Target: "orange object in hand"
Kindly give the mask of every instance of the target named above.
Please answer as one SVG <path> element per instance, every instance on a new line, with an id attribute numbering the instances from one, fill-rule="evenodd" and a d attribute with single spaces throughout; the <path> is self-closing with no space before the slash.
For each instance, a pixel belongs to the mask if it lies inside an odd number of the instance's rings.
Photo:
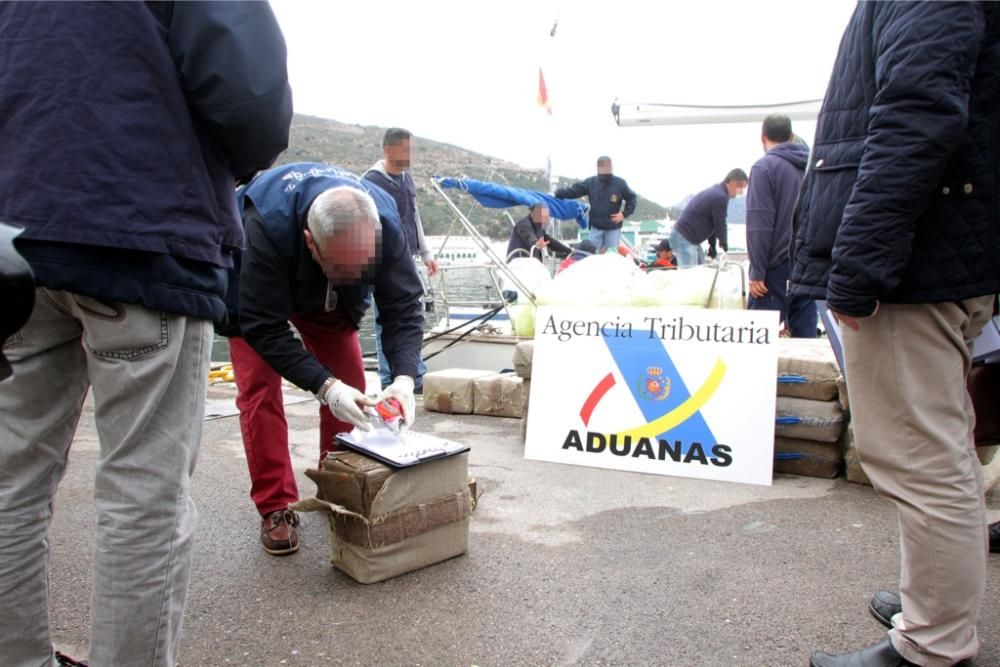
<path id="1" fill-rule="evenodd" d="M 382 421 L 390 428 L 398 431 L 402 415 L 402 405 L 396 398 L 389 398 L 379 402 L 375 406 L 376 412 Z"/>

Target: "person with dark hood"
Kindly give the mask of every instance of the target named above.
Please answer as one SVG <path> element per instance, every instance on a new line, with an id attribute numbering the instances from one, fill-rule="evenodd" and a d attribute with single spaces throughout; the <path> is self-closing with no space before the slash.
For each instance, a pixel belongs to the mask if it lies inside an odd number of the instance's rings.
<path id="1" fill-rule="evenodd" d="M 608 249 L 617 249 L 624 219 L 633 214 L 638 202 L 638 197 L 625 180 L 613 174 L 613 166 L 610 156 L 600 156 L 597 161 L 598 174 L 569 186 L 557 189 L 554 194 L 559 199 L 573 199 L 587 196 L 590 207 L 589 216 L 590 236 L 589 240 L 596 246 L 598 255 Z"/>
<path id="2" fill-rule="evenodd" d="M 761 140 L 765 155 L 756 162 L 751 169 L 747 194 L 746 231 L 749 262 L 749 288 L 748 309 L 779 311 L 781 320 L 792 337 L 815 338 L 817 331 L 817 312 L 815 300 L 802 296 L 787 296 L 787 284 L 790 271 L 789 254 L 793 211 L 809 154 L 808 146 L 795 142 L 790 117 L 773 113 L 763 121 Z"/>

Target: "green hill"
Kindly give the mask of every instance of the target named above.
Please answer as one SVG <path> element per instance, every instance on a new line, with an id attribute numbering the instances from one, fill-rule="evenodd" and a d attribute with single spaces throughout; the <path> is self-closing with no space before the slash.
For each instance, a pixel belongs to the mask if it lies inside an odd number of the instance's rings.
<path id="1" fill-rule="evenodd" d="M 458 176 L 492 181 L 522 188 L 546 191 L 545 175 L 542 170 L 525 169 L 515 164 L 451 145 L 415 137 L 412 173 L 416 182 L 418 205 L 426 234 L 446 234 L 452 224 L 455 215 L 427 181 L 433 175 Z M 346 124 L 333 120 L 297 114 L 293 118 L 289 148 L 279 157 L 277 164 L 302 161 L 327 162 L 341 166 L 360 175 L 382 156 L 381 141 L 386 128 Z M 510 232 L 510 224 L 500 211 L 483 209 L 479 208 L 472 219 L 480 232 L 492 238 L 506 239 Z M 667 209 L 641 196 L 633 220 L 660 219 L 666 215 Z M 460 195 L 456 202 L 463 208 L 471 199 Z M 560 185 L 571 183 L 578 179 L 560 177 Z M 514 210 L 511 214 L 519 218 L 524 210 Z M 568 222 L 568 231 L 575 227 L 575 223 Z"/>

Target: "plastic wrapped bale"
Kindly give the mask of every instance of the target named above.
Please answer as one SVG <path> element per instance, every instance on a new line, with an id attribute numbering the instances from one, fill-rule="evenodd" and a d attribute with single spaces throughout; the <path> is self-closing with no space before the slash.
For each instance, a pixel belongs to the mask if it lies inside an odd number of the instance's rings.
<path id="1" fill-rule="evenodd" d="M 840 438 L 844 427 L 844 417 L 842 409 L 838 401 L 815 401 L 807 399 L 778 396 L 776 403 L 776 417 L 775 436 L 827 442 L 835 442 Z"/>
<path id="2" fill-rule="evenodd" d="M 560 273 L 550 282 L 539 287 L 536 293 L 536 302 L 540 305 L 578 305 L 589 306 L 606 305 L 617 306 L 629 304 L 629 287 L 632 276 L 639 271 L 634 262 L 615 253 L 608 253 L 584 258 Z"/>
<path id="3" fill-rule="evenodd" d="M 828 339 L 779 338 L 775 343 L 778 359 L 777 394 L 783 396 L 802 398 L 820 401 L 828 401 L 838 399 L 840 393 L 839 383 L 842 378 L 835 355 Z"/>
<path id="4" fill-rule="evenodd" d="M 843 468 L 844 459 L 840 444 L 836 442 L 829 443 L 795 438 L 786 438 L 778 436 L 775 440 L 774 471 L 780 473 L 823 478 L 835 478 Z"/>
<path id="5" fill-rule="evenodd" d="M 683 305 L 698 307 L 737 309 L 743 309 L 743 277 L 741 268 L 733 264 L 726 264 L 720 269 L 704 265 L 681 270 L 665 270 L 641 272 L 632 277 L 629 292 L 631 297 L 630 306 Z"/>
<path id="6" fill-rule="evenodd" d="M 474 505 L 468 474 L 468 459 L 465 453 L 434 460 L 397 470 L 355 452 L 339 451 L 329 453 L 318 470 L 307 470 L 305 474 L 317 484 L 316 497 L 302 500 L 291 507 L 297 511 L 319 511 L 327 513 L 330 523 L 331 563 L 360 583 L 373 583 L 419 569 L 465 553 L 468 549 L 469 522 Z"/>
<path id="7" fill-rule="evenodd" d="M 473 379 L 474 405 L 474 413 L 478 415 L 519 418 L 523 415 L 522 408 L 522 387 L 523 379 L 512 373 L 501 373 Z"/>
<path id="8" fill-rule="evenodd" d="M 515 372 L 519 377 L 526 379 L 530 379 L 532 366 L 534 341 L 520 341 L 515 347 L 513 355 L 513 364 Z"/>
<path id="9" fill-rule="evenodd" d="M 525 257 L 517 257 L 508 262 L 507 267 L 511 274 L 530 292 L 535 293 L 551 282 L 552 278 L 543 264 L 536 259 Z M 506 291 L 512 291 L 518 293 L 514 304 L 521 304 L 530 303 L 530 300 L 526 294 L 522 294 L 519 286 L 504 274 L 501 278 L 501 290 Z"/>
<path id="10" fill-rule="evenodd" d="M 426 409 L 436 412 L 455 414 L 471 414 L 474 410 L 474 396 L 473 381 L 478 378 L 493 374 L 492 371 L 487 371 L 475 369 L 446 369 L 425 374 L 423 382 L 423 402 Z"/>

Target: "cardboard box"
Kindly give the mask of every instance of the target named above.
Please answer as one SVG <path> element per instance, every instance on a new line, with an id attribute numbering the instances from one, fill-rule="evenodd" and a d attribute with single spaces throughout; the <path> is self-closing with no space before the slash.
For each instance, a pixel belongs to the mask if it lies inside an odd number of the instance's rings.
<path id="1" fill-rule="evenodd" d="M 777 396 L 775 436 L 825 442 L 836 442 L 841 436 L 844 426 L 844 413 L 838 400 L 820 401 L 782 396 Z"/>
<path id="2" fill-rule="evenodd" d="M 473 379 L 474 407 L 474 413 L 478 415 L 516 418 L 523 417 L 522 378 L 510 373 L 503 373 Z"/>
<path id="3" fill-rule="evenodd" d="M 775 450 L 774 471 L 780 473 L 823 478 L 833 478 L 838 476 L 843 466 L 844 460 L 840 444 L 835 442 L 831 443 L 793 438 L 785 438 L 780 436 L 775 438 Z"/>
<path id="4" fill-rule="evenodd" d="M 425 374 L 423 382 L 423 402 L 426 409 L 437 412 L 455 414 L 471 414 L 474 409 L 474 400 L 473 379 L 495 374 L 493 372 L 473 369 L 447 369 Z"/>
<path id="5" fill-rule="evenodd" d="M 822 401 L 835 400 L 838 396 L 838 381 L 841 376 L 835 355 L 828 339 L 779 338 L 776 342 L 778 361 L 777 392 L 778 396 L 787 396 Z"/>
<path id="6" fill-rule="evenodd" d="M 320 470 L 307 470 L 306 474 L 317 484 L 316 497 L 300 501 L 291 507 L 298 511 L 325 511 L 330 521 L 331 563 L 360 583 L 373 583 L 406 573 L 465 553 L 468 549 L 468 529 L 474 502 L 468 472 L 468 454 L 464 453 L 396 470 L 355 452 L 339 451 L 328 454 Z"/>

